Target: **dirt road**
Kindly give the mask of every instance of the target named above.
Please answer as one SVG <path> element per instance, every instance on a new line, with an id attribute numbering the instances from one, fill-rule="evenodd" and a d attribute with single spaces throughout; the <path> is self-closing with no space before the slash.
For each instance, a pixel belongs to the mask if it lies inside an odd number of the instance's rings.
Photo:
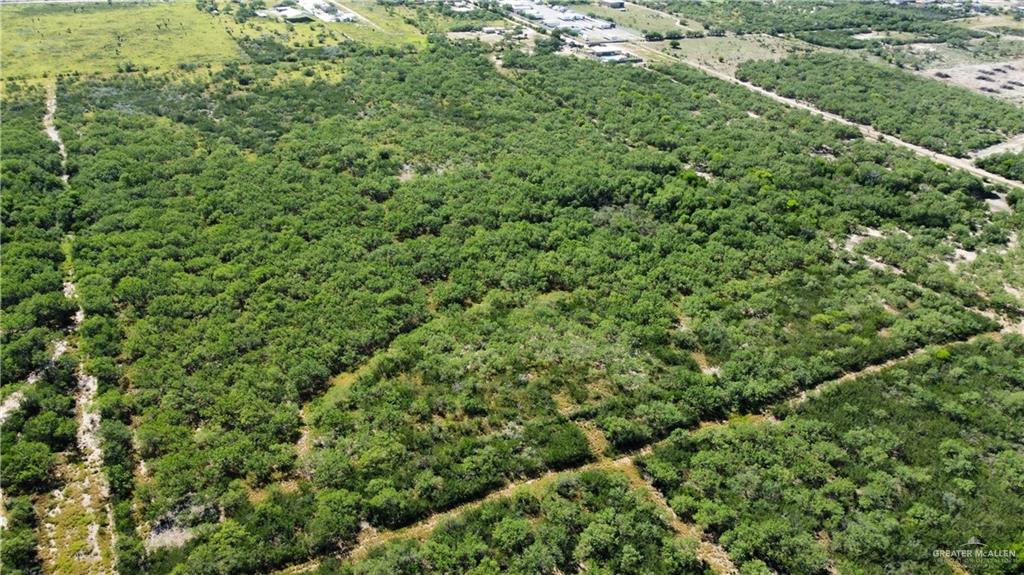
<path id="1" fill-rule="evenodd" d="M 1015 152 L 1019 153 L 1024 151 L 1024 134 L 1020 134 L 1010 139 L 998 144 L 973 152 L 970 157 L 977 159 L 1004 152 Z"/>
<path id="2" fill-rule="evenodd" d="M 730 75 L 705 65 L 680 59 L 650 47 L 643 43 L 632 43 L 627 45 L 641 54 L 653 54 L 680 63 L 694 67 L 711 76 L 740 86 L 788 106 L 806 111 L 825 119 L 857 128 L 865 138 L 883 141 L 911 151 L 918 155 L 953 168 L 963 170 L 990 183 L 1002 184 L 1010 187 L 1024 189 L 1024 184 L 992 173 L 975 166 L 970 159 L 959 158 L 939 153 L 880 132 L 872 127 L 856 123 L 836 114 L 822 110 L 807 102 L 785 97 L 750 83 L 742 81 Z"/>

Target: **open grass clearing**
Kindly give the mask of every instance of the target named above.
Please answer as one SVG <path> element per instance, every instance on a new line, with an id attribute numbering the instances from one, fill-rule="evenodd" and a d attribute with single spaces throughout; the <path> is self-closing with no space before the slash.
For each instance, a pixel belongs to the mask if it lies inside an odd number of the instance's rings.
<path id="1" fill-rule="evenodd" d="M 733 75 L 740 64 L 749 60 L 777 60 L 792 54 L 814 51 L 818 48 L 799 40 L 759 34 L 740 36 L 710 37 L 678 40 L 679 48 L 672 48 L 670 42 L 664 42 L 654 45 L 660 50 L 686 61 L 710 67 L 718 71 Z"/>
<path id="2" fill-rule="evenodd" d="M 652 32 L 664 34 L 670 32 L 701 31 L 702 27 L 697 22 L 685 22 L 682 26 L 679 19 L 668 14 L 635 4 L 630 3 L 622 10 L 612 8 L 595 3 L 580 8 L 582 12 L 613 21 L 620 27 L 628 28 L 641 33 Z"/>
<path id="3" fill-rule="evenodd" d="M 216 18 L 199 10 L 190 2 L 101 4 L 5 5 L 0 8 L 4 29 L 0 46 L 3 62 L 3 79 L 37 78 L 64 73 L 113 73 L 128 63 L 137 68 L 168 69 L 181 64 L 217 64 L 242 58 L 241 52 Z"/>
<path id="4" fill-rule="evenodd" d="M 987 31 L 992 31 L 1005 28 L 1010 29 L 1016 29 L 1024 33 L 1024 23 L 1014 19 L 1010 14 L 988 14 L 955 21 L 960 25 L 966 28 Z"/>
<path id="5" fill-rule="evenodd" d="M 348 34 L 355 40 L 374 45 L 390 45 L 394 46 L 411 45 L 422 47 L 426 45 L 426 37 L 410 22 L 406 20 L 408 15 L 404 10 L 390 8 L 371 0 L 347 0 L 339 5 L 354 11 L 372 24 L 368 26 L 361 22 L 356 25 Z"/>
<path id="6" fill-rule="evenodd" d="M 343 4 L 335 3 L 342 11 L 353 11 L 362 17 L 354 22 L 327 22 L 289 23 L 267 18 L 251 18 L 240 24 L 227 15 L 220 18 L 224 26 L 237 38 L 257 38 L 270 35 L 277 42 L 293 48 L 311 48 L 334 45 L 347 41 L 354 41 L 373 46 L 425 46 L 427 38 L 395 11 L 391 13 L 371 2 L 358 3 L 348 2 Z"/>

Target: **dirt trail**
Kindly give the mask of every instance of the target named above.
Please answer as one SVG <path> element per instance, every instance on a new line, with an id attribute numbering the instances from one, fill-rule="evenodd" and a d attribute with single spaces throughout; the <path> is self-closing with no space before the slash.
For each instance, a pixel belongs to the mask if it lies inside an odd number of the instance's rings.
<path id="1" fill-rule="evenodd" d="M 544 486 L 562 475 L 596 469 L 621 468 L 632 463 L 632 457 L 624 457 L 614 461 L 601 460 L 563 471 L 550 471 L 536 477 L 509 483 L 500 489 L 491 492 L 477 499 L 445 511 L 436 513 L 416 523 L 400 529 L 385 531 L 379 531 L 368 525 L 364 525 L 360 539 L 355 546 L 336 555 L 337 557 L 355 561 L 365 558 L 371 550 L 394 540 L 414 538 L 422 539 L 428 536 L 438 526 L 446 520 L 477 508 L 489 502 L 510 496 L 521 489 Z M 277 575 L 289 575 L 308 572 L 318 567 L 323 558 L 316 558 L 309 561 L 276 571 Z"/>
<path id="2" fill-rule="evenodd" d="M 587 431 L 587 436 L 593 448 L 600 449 L 597 460 L 572 469 L 547 472 L 540 476 L 509 483 L 505 487 L 487 494 L 481 498 L 442 512 L 436 513 L 415 524 L 393 531 L 379 531 L 364 523 L 357 545 L 336 555 L 354 561 L 364 559 L 371 550 L 394 540 L 407 539 L 424 539 L 443 522 L 490 502 L 511 496 L 521 489 L 542 487 L 564 475 L 599 469 L 621 471 L 629 478 L 632 484 L 650 494 L 652 500 L 661 510 L 670 527 L 680 535 L 698 542 L 698 557 L 707 562 L 718 575 L 732 575 L 738 572 L 725 551 L 719 546 L 703 539 L 699 528 L 681 521 L 654 486 L 644 478 L 635 464 L 635 457 L 650 454 L 655 444 L 646 446 L 638 451 L 613 460 L 604 455 L 602 447 L 607 446 L 607 441 L 596 427 L 590 426 Z M 276 575 L 292 575 L 308 572 L 319 566 L 322 558 L 315 559 L 280 570 Z"/>
<path id="3" fill-rule="evenodd" d="M 48 86 L 43 122 L 44 132 L 50 140 L 57 144 L 61 160 L 61 178 L 66 187 L 68 180 L 66 169 L 66 150 L 59 133 L 54 124 L 54 118 L 56 111 L 56 82 Z M 0 406 L 0 426 L 12 414 L 19 409 L 25 397 L 24 390 L 18 390 L 9 395 Z M 54 365 L 67 350 L 68 346 L 67 340 L 62 338 L 53 342 L 49 360 L 50 367 Z M 40 371 L 34 371 L 26 377 L 27 386 L 31 387 L 41 378 Z M 64 295 L 71 298 L 74 294 L 74 286 L 71 287 L 71 295 L 69 295 L 69 282 L 64 283 Z M 2 505 L 0 505 L 0 526 L 6 525 L 6 517 Z M 75 317 L 75 327 L 78 323 L 78 313 Z M 51 551 L 53 538 L 49 537 Z M 0 490 L 0 500 L 4 496 Z"/>
<path id="4" fill-rule="evenodd" d="M 94 518 L 85 525 L 87 549 L 79 549 L 72 558 L 96 564 L 83 571 L 87 573 L 115 573 L 112 552 L 114 537 L 111 521 L 104 527 L 96 519 L 101 513 L 111 518 L 108 489 L 102 470 L 102 456 L 98 434 L 100 415 L 96 410 L 97 379 L 85 373 L 79 365 L 76 398 L 76 412 L 79 422 L 76 439 L 85 459 L 81 464 L 69 464 L 60 472 L 68 478 L 68 486 L 51 494 L 51 504 L 44 526 L 55 555 L 59 555 L 56 519 L 70 511 L 74 516 L 90 515 Z M 635 465 L 634 456 L 651 453 L 653 444 L 632 455 L 610 460 L 603 456 L 597 461 L 569 470 L 551 471 L 537 477 L 511 483 L 476 500 L 431 516 L 417 523 L 398 530 L 379 532 L 368 526 L 363 530 L 368 534 L 344 555 L 352 559 L 364 557 L 370 550 L 395 539 L 425 537 L 444 521 L 494 500 L 509 496 L 520 489 L 547 484 L 562 475 L 593 469 L 618 469 L 626 473 L 636 485 L 641 486 L 665 513 L 673 529 L 681 535 L 700 541 L 699 555 L 712 566 L 716 573 L 737 573 L 736 568 L 722 548 L 704 540 L 698 527 L 682 522 L 667 503 L 662 493 L 643 477 Z M 807 111 L 820 117 L 858 128 L 864 136 L 883 140 L 956 169 L 962 169 L 984 179 L 1015 187 L 1024 186 L 973 166 L 970 161 L 940 154 L 906 142 L 799 101 L 781 96 L 708 67 L 679 59 L 650 48 L 633 44 L 638 49 L 653 52 L 670 59 L 691 65 L 712 76 L 741 86 L 789 106 Z M 825 388 L 875 373 L 923 354 L 928 348 L 922 348 L 901 357 L 871 366 L 825 383 L 794 398 L 790 403 L 799 403 L 819 394 Z M 48 90 L 44 122 L 46 135 L 57 144 L 62 161 L 62 178 L 67 184 L 68 176 L 65 170 L 67 159 L 66 149 L 54 122 L 57 107 L 56 86 L 52 83 Z M 24 395 L 17 391 L 7 398 L 0 407 L 0 422 L 16 409 Z M 975 336 L 955 344 L 969 343 L 983 336 L 997 337 L 1008 332 L 1024 333 L 1024 324 L 1005 325 L 1003 330 Z M 978 158 L 1024 142 L 1022 134 L 1009 141 L 977 152 Z M 317 559 L 284 570 L 279 573 L 301 573 L 315 568 L 320 563 Z M 593 434 L 601 434 L 596 428 L 588 428 L 588 435 L 595 447 L 608 445 L 606 441 L 597 441 Z M 339 2 L 334 2 L 378 29 L 376 24 Z M 74 284 L 66 284 L 65 295 L 76 299 Z M 729 424 L 720 422 L 701 422 L 701 428 Z M 75 328 L 85 316 L 80 308 L 75 317 Z M 766 415 L 762 421 L 773 423 L 778 421 Z M 67 348 L 57 345 L 57 357 Z"/>
<path id="5" fill-rule="evenodd" d="M 55 82 L 49 84 L 47 89 L 46 112 L 43 119 L 45 133 L 50 140 L 57 144 L 59 154 L 61 158 L 61 178 L 66 185 L 69 178 L 66 170 L 67 158 L 66 147 L 54 122 L 57 106 L 57 86 Z"/>
<path id="6" fill-rule="evenodd" d="M 700 529 L 696 526 L 682 521 L 668 503 L 662 493 L 640 473 L 632 458 L 630 458 L 630 465 L 623 470 L 632 479 L 633 483 L 643 488 L 649 497 L 662 511 L 674 531 L 681 536 L 698 542 L 697 557 L 702 561 L 708 564 L 717 575 L 734 575 L 739 572 L 726 551 L 721 546 L 706 539 Z"/>
<path id="7" fill-rule="evenodd" d="M 107 479 L 103 469 L 103 459 L 99 432 L 101 416 L 96 405 L 98 390 L 98 379 L 85 371 L 84 363 L 79 363 L 76 373 L 78 387 L 75 394 L 76 408 L 79 424 L 76 435 L 77 443 L 84 459 L 79 465 L 81 474 L 81 496 L 82 512 L 91 517 L 87 530 L 86 540 L 91 552 L 87 558 L 95 564 L 88 573 L 117 574 L 115 554 L 116 534 Z M 84 319 L 84 311 L 80 306 L 74 317 L 75 332 Z M 71 288 L 65 291 L 77 300 L 77 292 L 69 281 Z"/>
<path id="8" fill-rule="evenodd" d="M 300 461 L 304 460 L 311 450 L 313 445 L 312 440 L 312 428 L 308 421 L 308 405 L 304 405 L 299 412 L 299 416 L 302 423 L 300 427 L 300 436 L 296 444 L 296 453 Z"/>
<path id="9" fill-rule="evenodd" d="M 331 2 L 344 10 L 353 14 L 360 20 L 366 23 L 378 31 L 383 31 L 383 28 L 371 20 L 360 13 L 356 11 L 350 7 L 337 0 L 330 0 Z"/>
<path id="10" fill-rule="evenodd" d="M 48 544 L 39 549 L 45 573 L 58 573 L 73 565 L 76 573 L 92 575 L 116 575 L 115 536 L 112 507 L 109 501 L 109 487 L 102 466 L 101 440 L 99 434 L 101 417 L 96 405 L 98 390 L 98 379 L 84 371 L 84 364 L 80 363 L 76 371 L 75 411 L 77 421 L 76 442 L 83 459 L 79 461 L 66 461 L 59 466 L 57 472 L 63 486 L 42 499 L 42 534 Z M 64 293 L 70 299 L 77 299 L 77 292 L 73 283 L 66 281 Z M 84 312 L 80 307 L 74 317 L 74 333 L 84 318 Z"/>
<path id="11" fill-rule="evenodd" d="M 711 543 L 702 541 L 700 531 L 695 527 L 681 522 L 655 488 L 641 476 L 634 462 L 635 454 L 612 460 L 605 458 L 569 470 L 551 471 L 537 477 L 511 483 L 478 499 L 449 510 L 437 513 L 413 525 L 392 531 L 378 531 L 367 525 L 363 526 L 363 534 L 355 547 L 336 555 L 352 561 L 357 561 L 366 557 L 371 550 L 394 540 L 407 539 L 424 539 L 443 522 L 490 502 L 511 496 L 521 489 L 542 487 L 562 476 L 592 470 L 617 470 L 625 473 L 632 483 L 650 493 L 659 497 L 653 500 L 664 512 L 671 527 L 683 536 L 699 541 L 698 555 L 709 562 L 717 573 L 725 575 L 737 572 L 723 549 Z M 308 572 L 319 566 L 322 558 L 318 558 L 280 570 L 276 575 L 291 575 Z"/>
<path id="12" fill-rule="evenodd" d="M 48 543 L 39 549 L 45 573 L 63 572 L 70 568 L 76 573 L 91 575 L 108 575 L 117 573 L 115 556 L 116 536 L 114 529 L 112 508 L 109 500 L 109 487 L 102 466 L 101 440 L 99 436 L 101 417 L 96 404 L 98 389 L 98 378 L 86 373 L 83 363 L 79 363 L 76 373 L 75 410 L 77 422 L 76 442 L 83 459 L 75 462 L 66 456 L 56 472 L 62 481 L 62 487 L 41 498 L 41 539 Z M 46 134 L 58 146 L 63 171 L 62 178 L 67 186 L 68 178 L 65 168 L 67 159 L 65 146 L 54 123 L 57 106 L 56 84 L 51 84 L 48 89 L 45 115 L 43 121 Z M 66 339 L 55 342 L 51 361 L 56 361 L 71 345 Z M 78 301 L 76 285 L 70 279 L 64 282 L 63 294 L 69 299 Z M 86 316 L 80 305 L 73 318 L 72 337 Z M 68 267 L 69 278 L 73 277 L 73 270 Z"/>
<path id="13" fill-rule="evenodd" d="M 626 473 L 633 483 L 644 488 L 656 504 L 664 510 L 672 528 L 682 535 L 699 541 L 698 554 L 718 575 L 730 575 L 738 572 L 724 548 L 704 539 L 698 528 L 680 521 L 660 492 L 644 478 L 635 465 L 636 458 L 648 455 L 656 448 L 671 439 L 663 439 L 642 447 L 628 455 L 612 460 L 600 454 L 598 460 L 575 468 L 558 471 L 550 471 L 540 476 L 511 483 L 478 499 L 449 510 L 437 513 L 413 525 L 392 531 L 379 531 L 364 525 L 364 534 L 355 547 L 338 553 L 336 557 L 357 560 L 365 557 L 370 550 L 393 540 L 407 538 L 425 538 L 443 521 L 497 499 L 509 496 L 519 489 L 531 486 L 538 487 L 549 483 L 559 476 L 594 469 L 616 469 Z M 925 346 L 900 357 L 877 364 L 873 364 L 801 392 L 788 401 L 789 405 L 797 405 L 819 394 L 826 388 L 858 379 L 910 360 L 927 352 L 931 347 Z M 738 421 L 775 425 L 781 422 L 771 413 L 741 415 L 726 421 L 706 420 L 699 423 L 698 430 L 726 427 Z M 1003 318 L 1003 328 L 998 331 L 978 334 L 962 340 L 948 342 L 942 345 L 965 345 L 984 337 L 998 339 L 1009 332 L 1024 335 L 1024 320 L 1013 322 Z M 290 575 L 308 572 L 316 568 L 324 557 L 320 557 L 276 571 L 277 575 Z M 592 426 L 586 435 L 593 448 L 607 444 L 605 439 L 595 437 L 601 432 Z"/>
<path id="14" fill-rule="evenodd" d="M 68 178 L 65 170 L 66 160 L 66 150 L 59 133 L 54 124 L 54 118 L 56 110 L 56 84 L 50 84 L 47 89 L 46 110 L 43 120 L 44 132 L 50 140 L 57 144 L 61 158 L 62 173 L 61 177 L 66 185 Z M 0 424 L 8 418 L 11 414 L 19 409 L 24 397 L 23 391 L 16 391 L 7 397 L 0 406 Z M 54 343 L 54 348 L 51 353 L 50 362 L 52 366 L 66 350 L 67 344 L 65 340 L 59 340 Z M 40 376 L 38 372 L 34 372 L 28 375 L 27 381 L 29 385 L 34 384 Z M 67 284 L 65 284 L 65 295 L 67 295 Z"/>
<path id="15" fill-rule="evenodd" d="M 806 102 L 785 97 L 705 65 L 675 57 L 640 43 L 632 43 L 627 46 L 643 53 L 653 54 L 694 67 L 711 76 L 743 87 L 749 90 L 791 107 L 804 110 L 822 118 L 856 128 L 860 131 L 865 138 L 881 140 L 911 151 L 918 155 L 953 168 L 963 170 L 991 183 L 1003 184 L 1009 187 L 1024 189 L 1024 184 L 992 173 L 975 166 L 970 159 L 958 158 L 936 152 L 883 133 L 869 126 L 857 123 L 836 114 L 822 110 Z"/>
<path id="16" fill-rule="evenodd" d="M 874 374 L 899 364 L 904 363 L 927 353 L 932 349 L 929 345 L 912 351 L 906 354 L 878 364 L 873 364 L 854 372 L 849 372 L 836 379 L 830 380 L 810 389 L 802 391 L 797 395 L 786 402 L 789 407 L 795 407 L 821 394 L 830 388 Z M 1004 335 L 1010 333 L 1024 334 L 1024 321 L 1013 323 L 1004 318 L 1000 318 L 1003 327 L 997 331 L 983 333 L 972 336 L 966 339 L 940 345 L 966 345 L 986 337 L 998 340 Z"/>
<path id="17" fill-rule="evenodd" d="M 763 424 L 776 424 L 781 422 L 772 413 L 761 413 L 759 414 L 751 414 L 734 416 L 724 420 L 710 420 L 702 421 L 698 424 L 697 431 L 702 431 L 727 427 L 740 423 L 746 423 L 758 425 Z"/>
<path id="18" fill-rule="evenodd" d="M 651 47 L 644 41 L 622 43 L 625 48 L 633 50 L 639 56 L 649 58 L 659 58 L 693 67 L 713 77 L 742 87 L 790 107 L 803 110 L 822 118 L 856 128 L 864 138 L 879 140 L 908 150 L 920 156 L 955 169 L 963 170 L 989 183 L 1000 184 L 1013 188 L 1024 189 L 1023 183 L 995 174 L 974 165 L 972 158 L 959 158 L 940 153 L 881 132 L 870 126 L 854 122 L 837 114 L 825 111 L 809 103 L 783 96 L 706 65 L 676 57 Z M 976 152 L 972 157 L 982 154 L 990 154 L 1003 149 L 1021 148 L 1024 144 L 1024 133 L 995 146 Z M 1005 194 L 997 194 L 998 198 L 987 202 L 993 211 L 1007 211 Z M 532 28 L 536 25 L 511 13 L 505 16 L 506 20 Z M 678 18 L 662 11 L 647 7 L 651 10 L 669 18 Z"/>
<path id="19" fill-rule="evenodd" d="M 651 501 L 659 508 L 665 521 L 679 536 L 697 543 L 696 555 L 699 559 L 709 565 L 716 575 L 736 575 L 738 571 L 728 554 L 722 547 L 706 539 L 701 530 L 695 525 L 683 522 L 668 503 L 664 496 L 640 470 L 636 464 L 636 457 L 642 457 L 649 454 L 653 449 L 653 445 L 648 445 L 636 453 L 622 458 L 613 462 L 627 477 L 632 485 L 646 494 Z M 593 445 L 607 445 L 608 441 L 596 426 L 591 426 L 588 438 L 592 435 L 598 436 L 597 440 L 591 440 Z"/>

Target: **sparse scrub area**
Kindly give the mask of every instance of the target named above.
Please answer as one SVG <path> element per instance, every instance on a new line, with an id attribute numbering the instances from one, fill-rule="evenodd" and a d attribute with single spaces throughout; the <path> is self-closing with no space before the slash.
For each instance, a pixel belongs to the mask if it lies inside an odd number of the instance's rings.
<path id="1" fill-rule="evenodd" d="M 678 45 L 665 41 L 661 46 L 673 55 L 689 62 L 705 65 L 733 75 L 739 65 L 749 60 L 780 59 L 791 55 L 804 53 L 816 49 L 809 44 L 792 38 L 785 38 L 763 34 L 752 34 L 739 36 L 709 36 L 701 38 L 689 38 L 677 41 Z"/>

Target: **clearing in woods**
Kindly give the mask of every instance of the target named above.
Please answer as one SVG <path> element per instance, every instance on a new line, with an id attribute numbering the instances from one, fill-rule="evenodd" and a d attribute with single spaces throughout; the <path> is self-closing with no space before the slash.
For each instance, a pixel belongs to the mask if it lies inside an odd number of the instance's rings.
<path id="1" fill-rule="evenodd" d="M 650 44 L 660 51 L 678 58 L 688 63 L 705 66 L 730 75 L 734 75 L 738 66 L 748 60 L 780 59 L 795 53 L 805 53 L 819 49 L 798 39 L 781 38 L 764 34 L 749 34 L 741 36 L 725 36 L 688 39 L 679 39 L 679 48 L 671 48 L 671 43 L 667 41 Z"/>

